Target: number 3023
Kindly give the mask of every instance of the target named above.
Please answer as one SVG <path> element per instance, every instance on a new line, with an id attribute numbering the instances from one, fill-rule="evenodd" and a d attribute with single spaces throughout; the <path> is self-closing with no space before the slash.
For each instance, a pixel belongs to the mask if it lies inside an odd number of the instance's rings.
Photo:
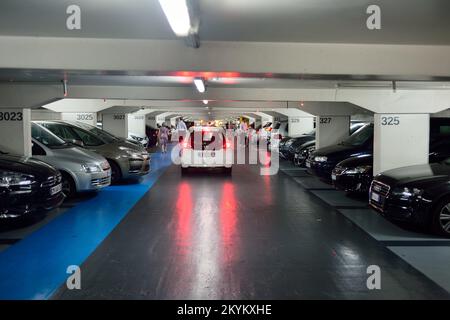
<path id="1" fill-rule="evenodd" d="M 383 125 L 395 126 L 400 124 L 400 120 L 398 116 L 391 117 L 389 116 L 387 117 L 381 117 L 381 125 L 385 126 Z"/>
<path id="2" fill-rule="evenodd" d="M 0 121 L 23 121 L 23 113 L 21 112 L 0 112 Z"/>

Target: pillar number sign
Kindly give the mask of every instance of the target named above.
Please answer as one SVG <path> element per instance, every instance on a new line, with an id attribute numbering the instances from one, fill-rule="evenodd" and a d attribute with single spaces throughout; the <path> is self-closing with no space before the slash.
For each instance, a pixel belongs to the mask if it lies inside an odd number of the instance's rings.
<path id="1" fill-rule="evenodd" d="M 76 120 L 79 121 L 90 121 L 94 120 L 94 117 L 92 113 L 77 113 L 76 116 Z"/>
<path id="2" fill-rule="evenodd" d="M 400 125 L 400 117 L 398 116 L 382 116 L 380 122 L 382 126 L 396 126 Z"/>
<path id="3" fill-rule="evenodd" d="M 124 120 L 125 118 L 125 114 L 114 114 L 113 116 L 113 120 Z"/>
<path id="4" fill-rule="evenodd" d="M 4 112 L 0 112 L 0 121 L 23 121 L 23 114 L 22 112 L 18 112 L 12 111 L 13 112 L 6 111 Z"/>
<path id="5" fill-rule="evenodd" d="M 321 124 L 330 124 L 332 119 L 331 117 L 320 117 L 319 122 Z"/>

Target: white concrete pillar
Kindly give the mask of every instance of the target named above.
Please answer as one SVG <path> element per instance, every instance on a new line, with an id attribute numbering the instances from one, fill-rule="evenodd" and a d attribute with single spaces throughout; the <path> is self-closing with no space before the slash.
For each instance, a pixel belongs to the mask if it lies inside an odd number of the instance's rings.
<path id="1" fill-rule="evenodd" d="M 29 156 L 32 154 L 31 150 L 32 146 L 31 139 L 31 113 L 30 109 L 15 109 L 17 108 L 5 109 L 1 108 L 0 111 L 0 137 L 2 137 L 0 144 L 0 150 L 14 154 Z"/>
<path id="2" fill-rule="evenodd" d="M 61 113 L 61 118 L 62 120 L 71 121 L 76 121 L 84 123 L 95 126 L 97 125 L 97 113 L 95 112 L 76 112 L 78 113 L 73 112 L 69 112 L 69 113 L 65 112 Z"/>
<path id="3" fill-rule="evenodd" d="M 374 165 L 373 170 L 375 175 L 384 171 L 401 167 L 428 163 L 429 145 L 430 118 L 429 114 L 374 114 Z"/>
<path id="4" fill-rule="evenodd" d="M 349 136 L 350 124 L 350 116 L 334 116 L 329 115 L 325 116 L 318 116 L 316 120 L 316 149 L 318 149 L 329 146 L 334 145 L 344 140 Z"/>
<path id="5" fill-rule="evenodd" d="M 304 134 L 308 133 L 312 130 L 314 129 L 314 117 L 313 117 L 288 116 L 288 134 L 290 137 Z"/>
<path id="6" fill-rule="evenodd" d="M 176 127 L 178 117 L 179 119 L 180 117 L 181 116 L 178 116 L 170 118 L 170 125 Z"/>
<path id="7" fill-rule="evenodd" d="M 261 124 L 263 127 L 266 123 L 271 122 L 273 123 L 274 119 L 273 116 L 270 115 L 262 112 L 255 112 L 255 114 L 261 117 Z"/>
<path id="8" fill-rule="evenodd" d="M 143 114 L 128 114 L 128 132 L 130 132 L 144 136 L 145 136 L 146 132 L 146 122 L 145 115 Z"/>
<path id="9" fill-rule="evenodd" d="M 156 128 L 156 121 L 155 116 L 147 115 L 146 118 L 146 126 L 149 126 L 153 128 Z"/>
<path id="10" fill-rule="evenodd" d="M 127 114 L 123 113 L 105 113 L 102 115 L 103 123 L 103 130 L 104 130 L 118 137 L 125 138 L 129 137 L 128 136 L 128 119 Z"/>

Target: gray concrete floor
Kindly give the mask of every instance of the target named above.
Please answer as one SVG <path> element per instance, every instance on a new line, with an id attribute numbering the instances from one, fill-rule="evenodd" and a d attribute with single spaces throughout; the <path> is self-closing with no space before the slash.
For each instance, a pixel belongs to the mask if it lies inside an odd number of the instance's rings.
<path id="1" fill-rule="evenodd" d="M 288 175 L 260 176 L 257 166 L 234 166 L 232 177 L 226 177 L 217 172 L 194 172 L 187 176 L 181 176 L 179 167 L 171 166 L 154 186 L 137 204 L 81 267 L 82 271 L 82 289 L 69 291 L 63 285 L 53 299 L 430 299 L 449 298 L 449 294 L 313 194 L 303 189 Z M 366 286 L 368 265 L 378 265 L 381 269 L 382 290 L 368 290 Z"/>

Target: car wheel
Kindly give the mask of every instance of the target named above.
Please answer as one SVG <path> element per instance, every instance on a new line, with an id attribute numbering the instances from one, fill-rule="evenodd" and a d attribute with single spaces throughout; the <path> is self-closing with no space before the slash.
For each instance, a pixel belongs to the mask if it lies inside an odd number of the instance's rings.
<path id="1" fill-rule="evenodd" d="M 184 175 L 186 175 L 188 172 L 188 168 L 183 168 L 182 166 L 181 170 L 181 174 Z"/>
<path id="2" fill-rule="evenodd" d="M 224 168 L 224 174 L 229 175 L 233 174 L 232 173 L 232 168 L 231 167 L 229 168 Z"/>
<path id="3" fill-rule="evenodd" d="M 113 161 L 109 161 L 109 162 L 111 169 L 111 183 L 114 184 L 118 183 L 122 178 L 122 173 L 120 167 Z"/>
<path id="4" fill-rule="evenodd" d="M 76 187 L 75 183 L 73 179 L 69 174 L 64 172 L 63 174 L 62 172 L 62 191 L 67 198 L 73 198 L 76 193 Z"/>
<path id="5" fill-rule="evenodd" d="M 437 234 L 442 235 L 440 236 L 450 237 L 450 195 L 441 200 L 438 204 L 433 211 L 432 222 L 432 231 Z"/>

